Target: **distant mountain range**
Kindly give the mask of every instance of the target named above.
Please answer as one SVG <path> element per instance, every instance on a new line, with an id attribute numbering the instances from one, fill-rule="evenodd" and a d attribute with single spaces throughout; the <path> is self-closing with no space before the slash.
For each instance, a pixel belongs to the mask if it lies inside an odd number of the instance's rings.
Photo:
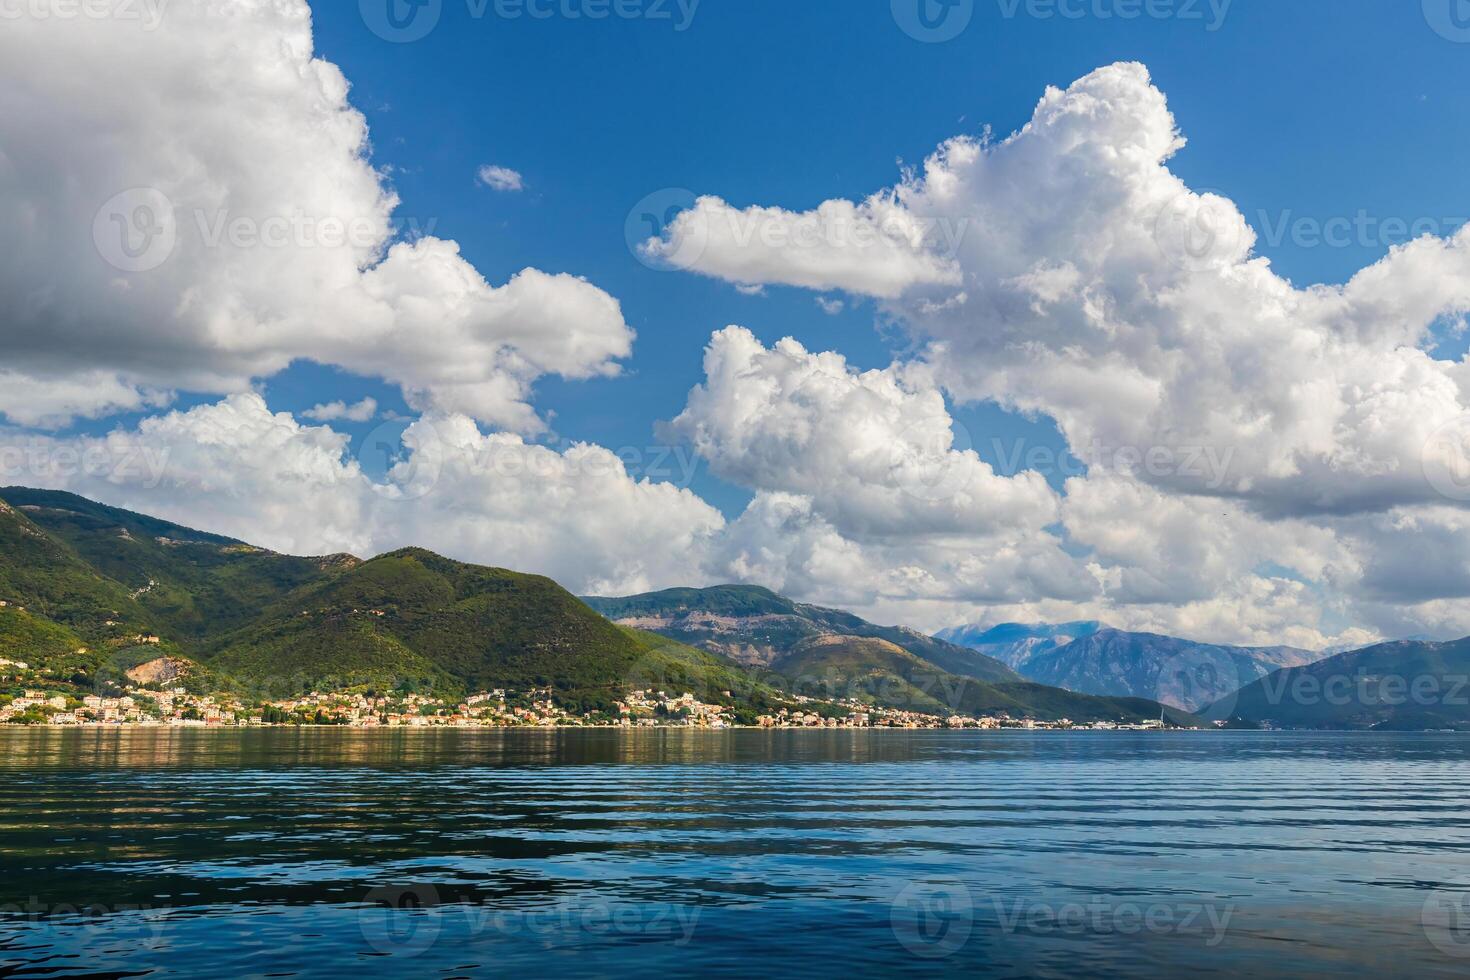
<path id="1" fill-rule="evenodd" d="M 1343 653 L 1315 663 L 1278 671 L 1251 683 L 1208 709 L 1212 717 L 1224 717 L 1252 726 L 1266 724 L 1290 728 L 1404 730 L 1447 729 L 1470 730 L 1470 638 L 1451 642 L 1403 641 L 1386 643 Z"/>
<path id="2" fill-rule="evenodd" d="M 803 658 L 818 639 L 827 647 L 834 636 L 880 640 L 951 673 L 991 682 L 1019 682 L 1022 678 L 1004 664 L 977 651 L 903 627 L 881 627 L 844 611 L 798 603 L 758 586 L 731 585 L 704 589 L 675 589 L 624 598 L 583 597 L 588 606 L 625 626 L 654 631 L 691 645 L 722 654 L 746 666 L 785 667 Z"/>
<path id="3" fill-rule="evenodd" d="M 1252 727 L 1470 729 L 1470 641 L 1390 643 L 1328 655 L 1287 647 L 1232 647 L 1111 629 L 1094 622 L 950 630 L 938 637 L 874 624 L 841 610 L 799 603 L 751 585 L 673 590 L 631 597 L 578 599 L 547 578 L 457 562 L 420 549 L 404 549 L 366 561 L 353 556 L 293 557 L 55 491 L 0 489 L 0 662 L 26 662 L 48 682 L 78 690 L 131 681 L 287 696 L 310 690 L 395 686 L 447 692 L 542 686 L 565 706 L 598 711 L 640 685 L 714 693 L 750 714 L 804 694 L 817 699 L 851 698 L 928 713 L 995 714 L 1051 719 L 1140 721 L 1160 716 L 1188 725 L 1203 718 Z"/>
<path id="4" fill-rule="evenodd" d="M 946 631 L 939 636 L 957 641 L 1011 666 L 1022 676 L 1035 682 L 1098 695 L 1145 697 L 1195 712 L 1226 697 L 1239 688 L 1284 667 L 1296 667 L 1321 659 L 1325 655 L 1285 646 L 1254 648 L 1206 644 L 1162 635 L 1114 630 L 1093 622 L 1052 625 L 1007 624 L 983 631 L 966 628 Z"/>
<path id="5" fill-rule="evenodd" d="M 740 588 L 669 593 L 624 600 L 594 600 L 618 625 L 547 578 L 457 562 L 421 549 L 404 549 L 366 561 L 350 555 L 296 558 L 59 492 L 0 488 L 0 659 L 26 662 L 50 682 L 85 691 L 125 679 L 164 681 L 198 690 L 245 690 L 280 698 L 315 690 L 394 686 L 448 692 L 545 687 L 565 706 L 602 711 L 634 688 L 700 691 L 752 713 L 788 701 L 792 691 L 818 698 L 849 697 L 922 712 L 1132 722 L 1158 718 L 1162 707 L 1152 700 L 1093 697 L 1025 682 L 1009 668 L 982 654 L 905 629 L 878 627 L 841 611 L 798 605 L 764 590 Z M 1188 725 L 1193 718 L 1171 710 L 1169 718 Z"/>
<path id="6" fill-rule="evenodd" d="M 882 627 L 840 610 L 798 603 L 762 588 L 751 586 L 723 586 L 704 589 L 676 589 L 623 598 L 584 597 L 585 602 L 620 625 L 653 632 L 722 656 L 746 667 L 770 672 L 798 693 L 814 696 L 842 693 L 870 696 L 880 692 L 886 702 L 926 712 L 992 713 L 1001 711 L 1086 721 L 1113 718 L 1119 713 L 1157 711 L 1154 699 L 1084 697 L 1058 687 L 1031 683 L 990 656 L 902 627 Z"/>
<path id="7" fill-rule="evenodd" d="M 1058 624 L 1004 624 L 987 628 L 967 626 L 944 630 L 936 635 L 939 639 L 983 653 L 1014 669 L 1018 668 L 1038 654 L 1064 646 L 1078 639 L 1090 636 L 1103 628 L 1100 623 L 1092 621 Z"/>

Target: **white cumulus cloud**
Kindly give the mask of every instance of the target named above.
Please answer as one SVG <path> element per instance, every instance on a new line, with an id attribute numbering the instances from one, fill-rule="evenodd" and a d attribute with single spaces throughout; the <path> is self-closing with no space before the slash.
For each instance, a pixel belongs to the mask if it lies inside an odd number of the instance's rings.
<path id="1" fill-rule="evenodd" d="M 174 0 L 151 31 L 125 18 L 14 18 L 0 32 L 0 234 L 0 294 L 8 310 L 0 325 L 9 382 L 0 407 L 12 421 L 40 425 L 155 404 L 171 390 L 232 393 L 303 358 L 400 384 L 417 409 L 468 414 L 490 424 L 532 433 L 545 426 L 528 402 L 535 380 L 550 373 L 576 379 L 616 373 L 634 338 L 614 298 L 577 276 L 526 269 L 501 286 L 488 283 L 450 239 L 399 237 L 394 225 L 399 200 L 371 160 L 368 129 L 337 66 L 316 56 L 306 0 Z M 59 395 L 27 402 L 17 389 L 58 385 Z"/>
<path id="2" fill-rule="evenodd" d="M 1403 632 L 1420 622 L 1438 635 L 1470 632 L 1470 577 L 1454 552 L 1470 491 L 1470 361 L 1434 358 L 1435 328 L 1470 312 L 1470 229 L 1402 244 L 1342 285 L 1296 285 L 1255 252 L 1255 235 L 1234 201 L 1187 186 L 1168 165 L 1186 143 L 1165 100 L 1141 65 L 1121 62 L 1044 93 L 1027 125 L 1002 141 L 960 137 L 943 144 L 919 170 L 860 202 L 831 200 L 805 213 L 701 198 L 646 249 L 673 265 L 745 285 L 782 284 L 879 298 L 881 313 L 914 341 L 914 360 L 814 396 L 790 365 L 839 360 L 782 344 L 767 353 L 738 338 L 717 336 L 705 363 L 707 377 L 673 427 L 710 459 L 715 472 L 758 491 L 798 496 L 807 510 L 763 507 L 765 526 L 791 527 L 797 513 L 804 533 L 740 554 L 753 567 L 805 561 L 796 545 L 818 528 L 860 546 L 869 560 L 849 562 L 853 582 L 883 578 L 881 604 L 906 603 L 921 616 L 1097 617 L 1119 625 L 1165 628 L 1206 638 L 1321 643 L 1337 633 Z M 1020 477 L 1001 478 L 945 441 L 942 395 L 1052 420 L 1088 472 L 1055 495 L 1032 493 Z M 962 478 L 949 498 L 885 508 L 904 426 L 878 421 L 909 398 L 881 397 L 883 389 L 929 403 L 938 423 L 924 442 Z M 971 555 L 969 568 L 933 548 L 945 520 Z M 1007 595 L 998 569 L 1018 569 L 1016 597 Z M 987 544 L 1004 527 L 1025 535 Z"/>
<path id="3" fill-rule="evenodd" d="M 317 405 L 302 412 L 303 417 L 320 422 L 343 420 L 360 423 L 369 421 L 377 415 L 378 405 L 377 401 L 370 397 L 366 397 L 350 405 L 341 400 Z"/>
<path id="4" fill-rule="evenodd" d="M 524 189 L 524 180 L 522 174 L 515 170 L 503 166 L 486 164 L 480 167 L 477 173 L 477 182 L 496 191 L 507 192 L 517 192 Z"/>
<path id="5" fill-rule="evenodd" d="M 144 419 L 137 427 L 98 437 L 53 437 L 0 429 L 0 482 L 70 490 L 89 497 L 292 554 L 352 553 L 367 556 L 414 544 L 463 560 L 545 574 L 578 591 L 626 593 L 687 583 L 724 521 L 719 512 L 685 489 L 633 478 L 614 452 L 581 443 L 559 452 L 506 432 L 486 434 L 465 415 L 433 415 L 414 422 L 402 433 L 403 450 L 379 482 L 365 474 L 359 457 L 372 453 L 379 462 L 385 449 L 370 440 L 358 445 L 325 425 L 305 425 L 286 413 L 272 413 L 258 394 L 244 393 L 214 403 Z"/>

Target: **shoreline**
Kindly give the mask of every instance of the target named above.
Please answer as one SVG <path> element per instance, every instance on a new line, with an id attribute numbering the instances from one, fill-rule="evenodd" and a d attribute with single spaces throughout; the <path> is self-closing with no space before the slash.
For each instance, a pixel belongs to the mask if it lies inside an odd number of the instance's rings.
<path id="1" fill-rule="evenodd" d="M 1224 729 L 1134 727 L 1094 728 L 1083 726 L 1065 728 L 1045 726 L 1006 726 L 1001 728 L 932 726 L 777 726 L 729 725 L 718 728 L 705 726 L 531 725 L 512 726 L 472 725 L 363 726 L 307 724 L 201 725 L 142 724 L 131 723 L 77 724 L 18 724 L 0 721 L 0 731 L 171 731 L 238 732 L 272 730 L 303 730 L 367 733 L 470 731 L 587 731 L 620 732 L 677 731 L 716 733 L 740 731 L 761 732 L 943 732 L 1010 733 L 1019 732 L 1124 734 L 1219 731 Z"/>
<path id="2" fill-rule="evenodd" d="M 930 726 L 875 726 L 767 726 L 731 725 L 720 728 L 701 726 L 533 725 L 513 726 L 474 725 L 400 726 L 368 726 L 297 724 L 218 725 L 112 724 L 29 725 L 0 722 L 0 733 L 30 731 L 61 732 L 193 732 L 238 734 L 243 732 L 301 730 L 360 734 L 472 732 L 617 732 L 627 734 L 647 732 L 685 732 L 707 734 L 725 734 L 737 732 L 852 733 L 902 734 L 929 733 L 1002 735 L 1009 734 L 1093 734 L 1101 735 L 1138 734 L 1198 734 L 1221 733 L 1260 735 L 1306 734 L 1384 735 L 1470 735 L 1470 731 L 1443 729 L 1288 728 L 1251 729 L 1243 728 L 1073 727 L 1069 728 L 1009 726 L 999 728 Z"/>

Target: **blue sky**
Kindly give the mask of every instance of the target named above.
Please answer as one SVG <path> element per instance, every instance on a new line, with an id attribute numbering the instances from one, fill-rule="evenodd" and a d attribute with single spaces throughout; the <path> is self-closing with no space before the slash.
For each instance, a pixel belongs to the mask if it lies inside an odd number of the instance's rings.
<path id="1" fill-rule="evenodd" d="M 1396 238 L 1385 220 L 1432 221 L 1443 235 L 1470 203 L 1469 45 L 1449 42 L 1433 30 L 1417 3 L 1235 2 L 1218 18 L 1206 2 L 1169 18 L 1099 19 L 1091 3 L 1066 8 L 1085 16 L 1030 16 L 1053 8 L 977 0 L 969 26 L 954 41 L 924 44 L 901 31 L 887 0 L 702 0 L 685 30 L 676 6 L 668 19 L 508 19 L 463 0 L 444 0 L 440 20 L 426 38 L 389 44 L 370 30 L 357 3 L 317 4 L 314 11 L 318 54 L 342 66 L 371 127 L 375 164 L 391 171 L 402 224 L 454 239 L 492 283 L 528 266 L 583 275 L 619 299 L 639 338 L 621 378 L 539 382 L 537 403 L 562 438 L 630 448 L 656 444 L 655 422 L 678 414 L 689 388 L 701 380 L 700 355 L 713 329 L 739 322 L 768 343 L 790 334 L 812 349 L 838 349 L 860 367 L 885 367 L 906 341 L 876 321 L 872 302 L 853 302 L 837 317 L 818 311 L 809 292 L 777 286 L 754 298 L 712 279 L 646 268 L 627 250 L 628 212 L 645 196 L 671 187 L 721 195 L 735 205 L 764 204 L 804 210 L 834 196 L 858 198 L 896 182 L 901 162 L 916 165 L 945 138 L 990 127 L 1001 137 L 1024 123 L 1045 85 L 1063 86 L 1105 63 L 1134 59 L 1147 63 L 1191 143 L 1170 165 L 1192 186 L 1232 197 L 1262 237 L 1257 250 L 1296 283 L 1338 282 L 1380 257 Z M 374 395 L 384 407 L 407 411 L 394 387 L 314 365 L 300 364 L 264 384 L 272 408 L 296 412 L 321 402 Z M 994 439 L 1060 443 L 1047 419 L 1025 420 L 986 405 L 955 410 L 980 454 L 997 463 Z M 1314 241 L 1312 223 L 1361 214 L 1370 222 L 1343 244 Z M 526 190 L 504 194 L 476 184 L 475 172 L 488 162 L 523 173 Z M 730 514 L 750 496 L 700 470 L 695 489 Z M 336 424 L 360 437 L 375 425 Z"/>

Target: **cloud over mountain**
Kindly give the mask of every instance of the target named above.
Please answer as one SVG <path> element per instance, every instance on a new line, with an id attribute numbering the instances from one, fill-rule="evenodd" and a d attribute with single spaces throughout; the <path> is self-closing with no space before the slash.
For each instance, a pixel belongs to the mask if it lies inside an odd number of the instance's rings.
<path id="1" fill-rule="evenodd" d="M 1403 244 L 1341 286 L 1296 287 L 1254 252 L 1255 234 L 1233 201 L 1189 188 L 1167 165 L 1186 142 L 1144 67 L 1121 62 L 1046 93 L 1023 129 L 1001 141 L 956 137 L 896 185 L 859 202 L 832 200 L 805 214 L 764 207 L 737 208 L 709 196 L 675 219 L 648 250 L 682 267 L 747 286 L 782 284 L 870 296 L 916 342 L 918 357 L 888 369 L 892 377 L 925 377 L 935 390 L 961 402 L 988 402 L 1055 421 L 1071 452 L 1088 464 L 1088 474 L 1066 482 L 1055 529 L 1096 581 L 1087 615 L 1116 608 L 1134 621 L 1219 636 L 1232 616 L 1275 628 L 1347 616 L 1389 630 L 1422 614 L 1450 632 L 1470 628 L 1470 587 L 1458 558 L 1436 563 L 1437 575 L 1404 575 L 1403 546 L 1416 538 L 1449 540 L 1462 522 L 1470 449 L 1470 365 L 1432 357 L 1432 331 L 1470 311 L 1470 230 Z M 724 445 L 709 445 L 710 424 L 691 428 L 690 418 L 708 414 L 711 388 L 727 382 L 716 369 L 680 419 L 718 468 L 779 455 L 792 439 L 754 423 Z M 826 467 L 816 486 L 875 485 L 858 457 L 814 453 L 785 472 Z M 1005 509 L 1017 481 L 985 481 L 978 472 L 964 482 L 978 510 Z M 839 529 L 862 494 L 812 495 L 814 514 Z M 844 411 L 834 431 L 863 426 L 863 412 Z M 740 376 L 748 390 L 771 391 L 759 370 Z M 893 434 L 880 428 L 855 438 L 881 444 Z M 1027 553 L 1034 562 L 1047 548 L 1033 532 Z M 970 540 L 978 564 L 997 554 Z M 752 417 L 779 419 L 783 410 L 762 406 Z M 768 466 L 744 474 L 757 487 Z M 1315 627 L 1306 627 L 1293 642 L 1311 642 Z M 1036 589 L 1040 604 L 1060 593 Z"/>

